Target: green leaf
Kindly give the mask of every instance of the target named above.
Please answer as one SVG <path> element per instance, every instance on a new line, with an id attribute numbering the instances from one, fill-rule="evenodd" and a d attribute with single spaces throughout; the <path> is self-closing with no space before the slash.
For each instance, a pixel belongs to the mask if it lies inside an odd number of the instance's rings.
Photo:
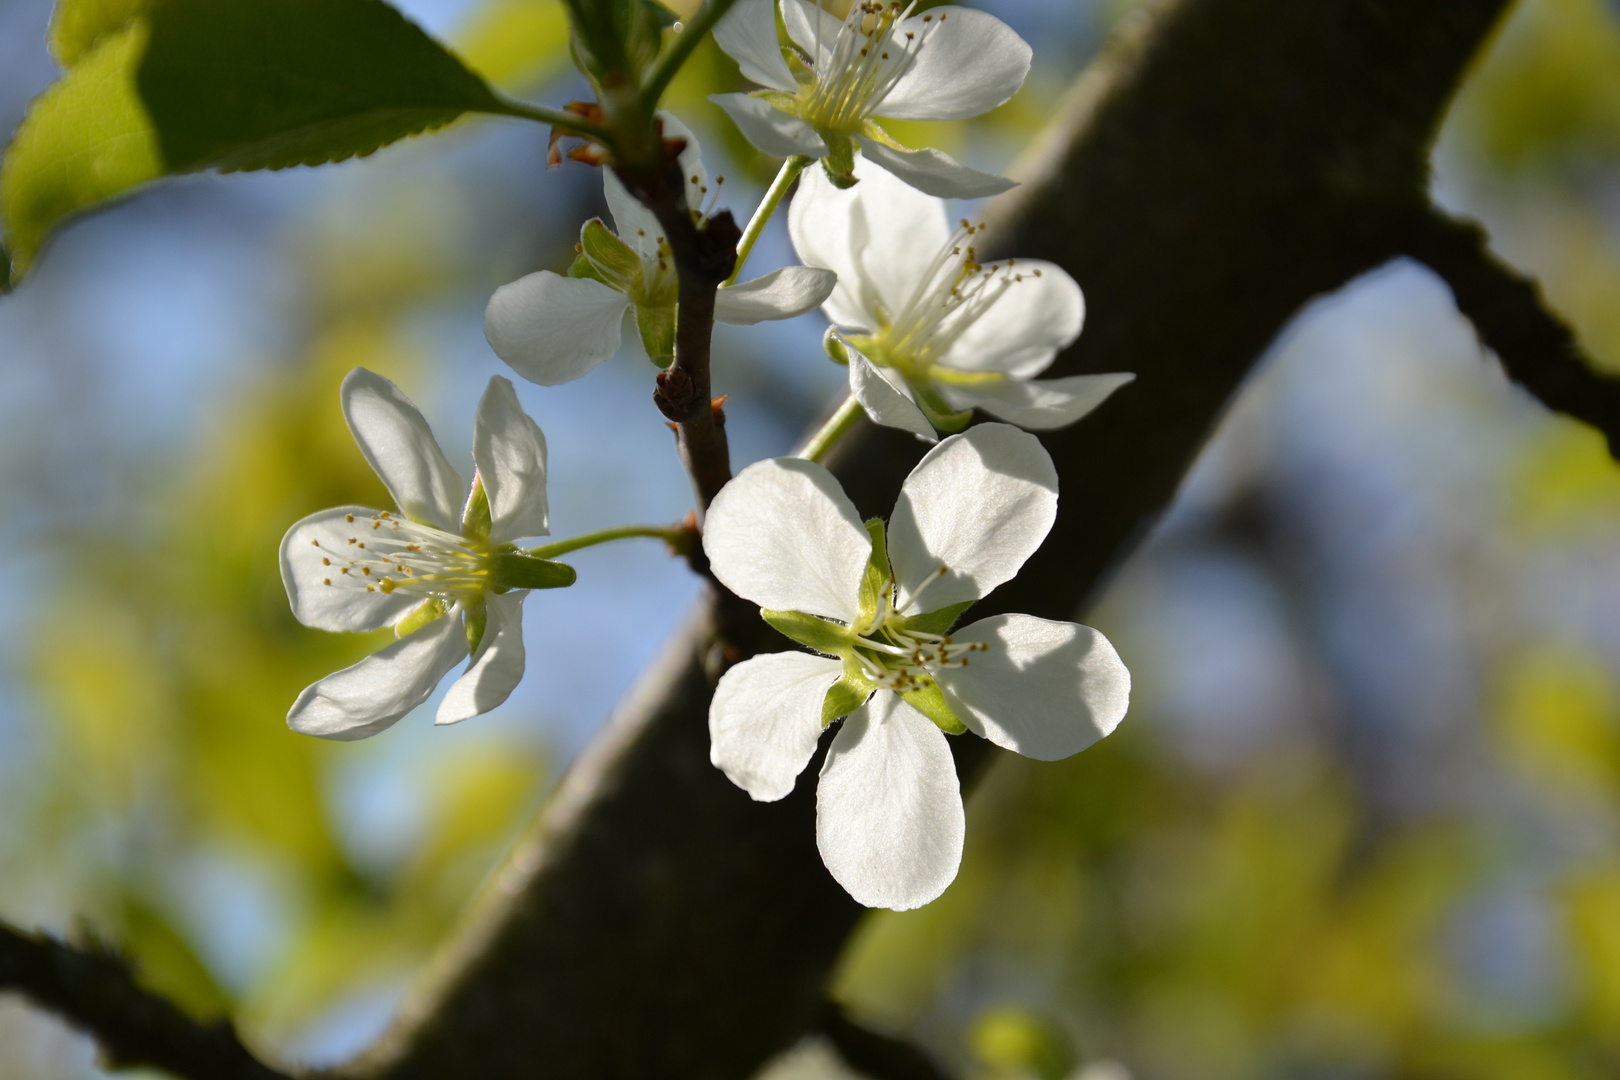
<path id="1" fill-rule="evenodd" d="M 447 50 L 381 0 L 62 0 L 52 25 L 52 49 L 69 68 L 63 78 L 34 102 L 0 165 L 0 220 L 10 253 L 12 281 L 21 278 L 51 230 L 72 216 L 115 199 L 160 176 L 214 168 L 226 171 L 325 163 L 365 155 L 399 139 L 447 124 L 466 111 L 519 114 L 523 108 L 503 100 Z"/>
<path id="2" fill-rule="evenodd" d="M 151 41 L 138 75 L 138 89 L 156 126 L 165 162 L 171 172 L 275 168 L 331 162 L 366 154 L 403 137 L 444 125 L 466 111 L 502 112 L 505 107 L 481 79 L 383 0 L 153 0 Z"/>
<path id="3" fill-rule="evenodd" d="M 962 613 L 972 606 L 975 601 L 964 601 L 938 610 L 907 617 L 902 624 L 907 629 L 933 634 L 944 634 L 948 632 Z"/>
<path id="4" fill-rule="evenodd" d="M 778 611 L 762 609 L 761 615 L 767 623 L 789 638 L 809 648 L 827 655 L 840 655 L 848 649 L 853 635 L 849 628 L 818 617 L 794 611 Z"/>
<path id="5" fill-rule="evenodd" d="M 823 727 L 842 716 L 847 715 L 866 701 L 874 688 L 873 685 L 846 671 L 844 675 L 829 689 L 824 699 L 822 719 Z"/>
<path id="6" fill-rule="evenodd" d="M 519 552 L 502 552 L 495 555 L 494 578 L 496 591 L 515 589 L 549 589 L 571 586 L 577 579 L 577 573 L 574 568 L 564 563 L 538 558 Z"/>
<path id="7" fill-rule="evenodd" d="M 968 730 L 966 726 L 954 713 L 947 704 L 937 683 L 932 678 L 922 676 L 922 688 L 901 693 L 902 699 L 922 713 L 948 734 L 960 734 Z"/>
<path id="8" fill-rule="evenodd" d="M 0 166 L 0 212 L 10 253 L 9 279 L 20 280 L 49 231 L 70 214 L 117 197 L 164 174 L 158 143 L 148 116 L 136 94 L 135 70 L 146 48 L 148 33 L 142 22 L 103 40 L 32 104 Z"/>
<path id="9" fill-rule="evenodd" d="M 48 41 L 51 53 L 58 63 L 65 68 L 75 64 L 104 38 L 122 31 L 132 19 L 145 13 L 150 6 L 149 0 L 59 0 L 53 12 Z"/>

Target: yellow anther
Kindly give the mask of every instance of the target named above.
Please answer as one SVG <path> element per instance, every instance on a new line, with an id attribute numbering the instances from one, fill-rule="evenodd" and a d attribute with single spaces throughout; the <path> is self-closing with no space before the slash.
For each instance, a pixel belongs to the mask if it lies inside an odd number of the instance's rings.
<path id="1" fill-rule="evenodd" d="M 353 514 L 346 514 L 346 522 L 352 523 L 356 520 Z"/>

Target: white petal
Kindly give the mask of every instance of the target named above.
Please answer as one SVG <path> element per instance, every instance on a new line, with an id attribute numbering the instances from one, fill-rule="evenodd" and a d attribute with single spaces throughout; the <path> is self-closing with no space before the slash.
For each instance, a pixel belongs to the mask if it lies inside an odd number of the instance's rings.
<path id="1" fill-rule="evenodd" d="M 577 379 L 614 354 L 620 345 L 623 318 L 629 306 L 628 297 L 597 281 L 562 277 L 549 271 L 539 271 L 497 289 L 488 305 L 485 321 L 485 335 L 496 354 L 522 376 L 541 385 L 557 385 Z"/>
<path id="2" fill-rule="evenodd" d="M 1105 400 L 1118 388 L 1132 381 L 1135 375 L 1127 373 L 1110 373 L 1030 381 L 1006 379 L 988 383 L 963 385 L 937 384 L 946 400 L 958 409 L 980 408 L 1000 419 L 1030 430 L 1050 430 L 1066 426 L 1082 418 Z"/>
<path id="3" fill-rule="evenodd" d="M 700 145 L 696 136 L 686 124 L 669 111 L 660 110 L 655 114 L 662 123 L 662 134 L 665 139 L 683 139 L 686 145 L 678 156 L 686 183 L 686 198 L 690 208 L 699 210 L 707 193 L 707 174 L 702 162 Z"/>
<path id="4" fill-rule="evenodd" d="M 970 624 L 952 635 L 955 643 L 987 642 L 989 651 L 971 653 L 969 667 L 943 669 L 935 676 L 955 714 L 971 729 L 996 744 L 1037 760 L 1057 760 L 1081 751 L 1114 730 L 1129 709 L 1130 674 L 1106 637 L 1088 626 L 1005 613 Z"/>
<path id="5" fill-rule="evenodd" d="M 847 717 L 834 739 L 821 772 L 818 790 L 817 843 L 827 869 L 855 900 L 867 906 L 908 910 L 937 898 L 957 875 L 965 833 L 965 816 L 954 764 L 945 735 L 935 724 L 889 691 L 878 691 L 870 701 Z"/>
<path id="6" fill-rule="evenodd" d="M 1006 102 L 1022 85 L 1030 69 L 1032 53 L 1029 45 L 1007 25 L 988 13 L 950 5 L 929 9 L 926 16 L 909 17 L 897 30 L 901 38 L 907 31 L 928 36 L 912 67 L 874 110 L 877 115 L 901 119 L 926 120 L 954 120 L 977 116 Z M 937 25 L 924 22 L 929 15 Z"/>
<path id="7" fill-rule="evenodd" d="M 301 694 L 288 714 L 288 726 L 298 733 L 340 740 L 363 739 L 386 729 L 428 698 L 442 677 L 467 654 L 463 622 L 459 609 L 391 644 L 357 664 L 318 681 Z"/>
<path id="8" fill-rule="evenodd" d="M 842 663 L 836 660 L 798 651 L 757 656 L 727 670 L 716 688 L 709 712 L 710 761 L 756 801 L 773 802 L 788 795 L 814 752 L 822 730 L 823 702 L 827 691 L 842 675 Z"/>
<path id="9" fill-rule="evenodd" d="M 719 106 L 727 113 L 750 143 L 763 152 L 780 157 L 799 155 L 821 157 L 827 152 L 826 144 L 813 128 L 798 118 L 776 108 L 763 99 L 742 93 L 710 95 L 709 100 Z"/>
<path id="10" fill-rule="evenodd" d="M 742 74 L 752 81 L 783 91 L 796 92 L 797 87 L 783 56 L 776 28 L 776 0 L 738 0 L 715 27 L 713 34 L 715 43 L 736 61 Z"/>
<path id="11" fill-rule="evenodd" d="M 652 211 L 631 195 L 611 169 L 602 169 L 605 198 L 612 218 L 616 235 L 633 249 L 643 261 L 656 260 L 659 254 L 659 240 L 663 235 L 663 230 Z"/>
<path id="12" fill-rule="evenodd" d="M 505 594 L 489 594 L 486 598 L 487 623 L 478 651 L 467 671 L 450 688 L 440 706 L 435 719 L 435 725 L 448 725 L 488 712 L 506 701 L 524 675 L 526 659 L 522 631 L 522 604 L 528 590 L 515 590 Z"/>
<path id="13" fill-rule="evenodd" d="M 358 366 L 347 375 L 340 390 L 344 416 L 361 452 L 406 515 L 452 533 L 459 531 L 459 509 L 466 485 L 446 459 L 422 414 L 391 381 Z"/>
<path id="14" fill-rule="evenodd" d="M 880 168 L 857 168 L 859 182 L 849 190 L 835 187 L 820 168 L 801 173 L 799 189 L 789 208 L 789 232 L 801 262 L 834 270 L 840 279 L 824 309 L 835 325 L 868 334 L 899 315 L 926 274 L 930 264 L 952 236 L 943 201 L 922 194 Z"/>
<path id="15" fill-rule="evenodd" d="M 874 423 L 912 432 L 928 442 L 935 442 L 938 438 L 932 425 L 918 405 L 914 402 L 902 380 L 873 364 L 855 348 L 847 346 L 849 354 L 849 373 L 851 392 Z"/>
<path id="16" fill-rule="evenodd" d="M 860 587 L 871 552 L 871 540 L 857 511 L 833 476 L 822 466 L 796 458 L 775 458 L 753 464 L 728 483 L 713 500 L 704 525 L 704 546 L 716 577 L 733 592 L 768 609 L 798 611 L 852 623 L 858 614 Z"/>
<path id="17" fill-rule="evenodd" d="M 758 278 L 719 290 L 716 297 L 715 316 L 717 321 L 735 325 L 752 325 L 762 321 L 792 318 L 812 311 L 826 300 L 837 283 L 836 274 L 829 270 L 803 266 L 791 266 L 772 271 Z"/>
<path id="18" fill-rule="evenodd" d="M 1058 265 L 1041 260 L 1015 260 L 1009 271 L 1015 277 L 984 312 L 958 336 L 939 363 L 960 370 L 1001 372 L 1028 379 L 1046 369 L 1060 350 L 1071 344 L 1080 334 L 1085 312 L 1083 294 L 1074 279 Z"/>
<path id="19" fill-rule="evenodd" d="M 359 535 L 352 518 L 368 524 L 377 511 L 358 506 L 345 506 L 317 512 L 296 522 L 284 536 L 280 551 L 281 575 L 294 616 L 304 625 L 333 632 L 356 632 L 373 630 L 393 623 L 422 601 L 420 597 L 344 588 L 327 582 L 340 580 L 341 553 L 347 549 L 350 539 Z"/>
<path id="20" fill-rule="evenodd" d="M 1008 425 L 991 423 L 946 439 L 926 455 L 905 481 L 887 532 L 888 551 L 900 594 L 899 606 L 904 609 L 919 586 L 930 581 L 941 565 L 948 569 L 944 577 L 929 584 L 918 611 L 931 611 L 964 601 L 977 600 L 1014 575 L 1048 534 L 1056 515 L 1058 478 L 1049 455 L 1035 437 Z"/>
<path id="21" fill-rule="evenodd" d="M 475 420 L 473 455 L 490 505 L 491 519 L 490 540 L 497 544 L 548 533 L 547 470 L 547 447 L 543 431 L 523 410 L 510 381 L 500 376 L 492 376 L 480 401 Z"/>
<path id="22" fill-rule="evenodd" d="M 833 49 L 845 21 L 824 10 L 820 4 L 807 3 L 803 0 L 782 0 L 781 7 L 784 25 L 790 39 L 810 57 L 820 76 L 826 77 Z"/>
<path id="23" fill-rule="evenodd" d="M 873 139 L 863 136 L 858 140 L 866 157 L 921 192 L 941 198 L 979 198 L 998 194 L 1017 186 L 1017 182 L 1004 177 L 982 172 L 961 164 L 937 149 L 897 150 Z"/>

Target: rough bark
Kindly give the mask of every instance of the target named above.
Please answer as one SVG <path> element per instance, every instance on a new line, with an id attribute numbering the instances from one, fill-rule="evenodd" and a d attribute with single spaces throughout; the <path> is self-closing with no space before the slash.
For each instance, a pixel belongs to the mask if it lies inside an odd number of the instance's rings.
<path id="1" fill-rule="evenodd" d="M 1141 13 L 1086 76 L 990 232 L 997 251 L 1055 260 L 1086 288 L 1091 322 L 1053 373 L 1130 370 L 1139 378 L 1084 423 L 1046 439 L 1062 474 L 1059 524 L 1022 576 L 983 605 L 1066 619 L 1164 508 L 1223 410 L 1269 342 L 1302 305 L 1401 251 L 1400 222 L 1425 205 L 1427 151 L 1453 88 L 1506 5 L 1506 0 L 1181 0 Z M 818 1023 L 826 979 L 860 912 L 822 869 L 813 841 L 814 764 L 788 800 L 756 805 L 707 763 L 706 713 L 713 672 L 766 640 L 742 641 L 723 659 L 700 612 L 573 770 L 440 959 L 392 1032 L 348 1073 L 366 1077 L 740 1078 Z M 904 437 L 864 430 L 834 463 L 864 513 L 886 512 L 918 446 Z M 965 780 L 991 757 L 981 741 L 954 739 Z"/>

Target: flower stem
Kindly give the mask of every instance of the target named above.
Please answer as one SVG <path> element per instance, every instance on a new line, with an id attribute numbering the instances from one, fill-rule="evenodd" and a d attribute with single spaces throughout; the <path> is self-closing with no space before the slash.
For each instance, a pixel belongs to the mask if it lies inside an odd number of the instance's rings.
<path id="1" fill-rule="evenodd" d="M 529 549 L 526 554 L 536 558 L 553 559 L 577 550 L 617 540 L 635 538 L 653 538 L 663 540 L 678 552 L 683 551 L 691 535 L 691 530 L 681 526 L 666 527 L 650 526 L 622 526 L 598 531 Z"/>
<path id="2" fill-rule="evenodd" d="M 838 441 L 854 427 L 864 410 L 852 393 L 847 397 L 833 414 L 811 438 L 798 456 L 809 461 L 820 462 Z"/>
<path id="3" fill-rule="evenodd" d="M 528 120 L 562 129 L 568 134 L 594 139 L 605 143 L 608 137 L 608 129 L 589 121 L 574 113 L 542 106 L 533 105 L 513 99 L 501 97 L 500 108 L 492 111 L 502 115 Z"/>
<path id="4" fill-rule="evenodd" d="M 752 248 L 796 177 L 813 159 L 803 155 L 795 155 L 786 160 L 745 229 L 739 245 L 734 269 L 724 284 L 728 286 L 735 283 Z"/>
<path id="5" fill-rule="evenodd" d="M 649 108 L 655 108 L 668 84 L 703 38 L 728 11 L 734 0 L 706 0 L 704 6 L 681 30 L 665 53 L 659 57 L 652 71 L 643 82 L 642 95 Z"/>

